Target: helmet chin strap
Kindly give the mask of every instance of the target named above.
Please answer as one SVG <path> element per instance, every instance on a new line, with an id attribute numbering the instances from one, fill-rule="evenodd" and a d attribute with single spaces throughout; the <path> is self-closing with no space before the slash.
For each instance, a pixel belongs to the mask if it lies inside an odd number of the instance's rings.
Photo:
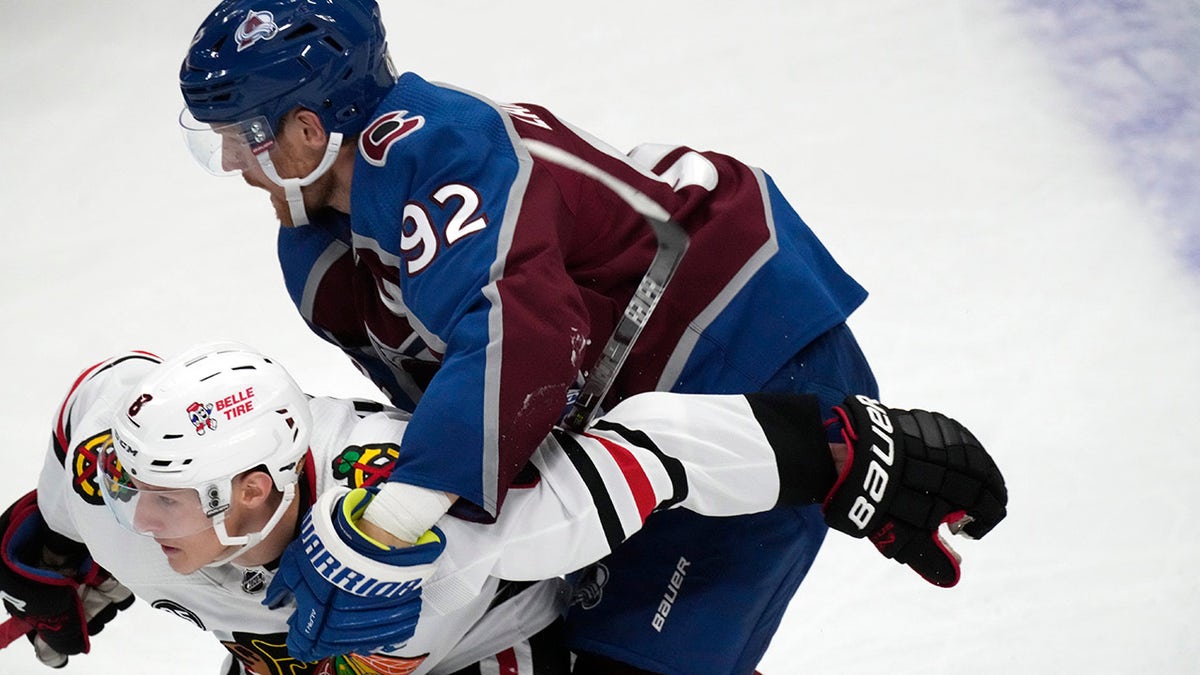
<path id="1" fill-rule="evenodd" d="M 225 525 L 225 512 L 214 518 L 213 528 L 220 542 L 226 546 L 240 546 L 234 552 L 204 566 L 207 567 L 217 567 L 228 563 L 241 556 L 265 539 L 279 523 L 290 505 L 294 501 L 296 494 L 296 486 L 294 483 L 283 487 L 281 501 L 268 521 L 259 531 L 241 536 L 232 536 L 228 534 Z"/>
<path id="2" fill-rule="evenodd" d="M 339 132 L 330 133 L 329 140 L 322 160 L 312 172 L 303 178 L 281 178 L 269 156 L 269 152 L 262 152 L 257 155 L 258 160 L 264 172 L 271 181 L 284 188 L 286 200 L 288 204 L 293 226 L 297 227 L 307 225 L 309 221 L 303 202 L 302 188 L 312 184 L 327 172 L 332 166 L 337 157 L 344 136 Z"/>

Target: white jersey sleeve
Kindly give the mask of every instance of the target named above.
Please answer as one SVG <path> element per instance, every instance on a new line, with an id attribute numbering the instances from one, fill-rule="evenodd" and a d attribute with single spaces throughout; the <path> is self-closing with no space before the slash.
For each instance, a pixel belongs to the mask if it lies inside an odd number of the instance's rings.
<path id="1" fill-rule="evenodd" d="M 485 579 L 495 576 L 512 580 L 543 579 L 572 572 L 602 558 L 640 529 L 653 510 L 682 507 L 708 516 L 733 516 L 767 510 L 786 500 L 782 497 L 795 492 L 788 483 L 803 479 L 781 470 L 796 464 L 789 456 L 801 451 L 800 447 L 780 447 L 769 438 L 745 396 L 645 393 L 628 398 L 583 434 L 556 431 L 539 448 L 530 461 L 537 471 L 529 486 L 514 486 L 496 523 L 487 526 L 446 517 L 438 523 L 448 539 L 437 573 L 422 593 L 427 605 L 448 613 L 474 596 Z"/>
<path id="2" fill-rule="evenodd" d="M 499 578 L 513 581 L 553 579 L 595 562 L 641 528 L 646 518 L 655 510 L 680 507 L 713 516 L 731 516 L 770 509 L 796 493 L 791 484 L 802 478 L 784 468 L 793 466 L 803 443 L 779 442 L 790 435 L 768 432 L 746 397 L 649 393 L 631 397 L 581 435 L 558 430 L 539 447 L 494 524 L 472 523 L 446 515 L 438 523 L 446 537 L 446 547 L 422 593 L 422 614 L 413 638 L 386 656 L 422 664 L 413 672 L 442 672 L 447 663 L 459 667 L 494 653 L 498 645 L 536 632 L 553 620 L 567 600 L 559 581 L 545 582 L 528 592 L 519 612 L 505 612 L 492 604 Z M 407 416 L 390 410 L 355 418 L 339 401 L 314 401 L 316 427 L 340 427 L 347 432 L 324 436 L 312 452 L 323 481 L 321 488 L 371 486 L 385 479 L 407 423 Z"/>

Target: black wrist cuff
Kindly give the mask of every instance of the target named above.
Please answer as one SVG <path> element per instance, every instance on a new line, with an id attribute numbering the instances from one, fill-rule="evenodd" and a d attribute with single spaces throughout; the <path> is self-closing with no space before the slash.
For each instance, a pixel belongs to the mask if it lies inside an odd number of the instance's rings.
<path id="1" fill-rule="evenodd" d="M 836 481 L 837 476 L 817 398 L 811 395 L 770 393 L 756 393 L 745 396 L 776 455 L 779 469 L 780 493 L 778 505 L 789 506 L 812 504 L 822 502 Z"/>

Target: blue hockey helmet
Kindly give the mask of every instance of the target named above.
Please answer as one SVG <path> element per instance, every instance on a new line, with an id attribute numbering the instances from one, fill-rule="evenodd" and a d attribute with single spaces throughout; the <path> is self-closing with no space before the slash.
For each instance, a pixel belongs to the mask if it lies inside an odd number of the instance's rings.
<path id="1" fill-rule="evenodd" d="M 358 134 L 397 78 L 388 56 L 385 32 L 375 0 L 223 0 L 199 26 L 180 69 L 180 86 L 189 112 L 197 121 L 215 126 L 239 123 L 262 116 L 271 129 L 290 111 L 300 106 L 319 115 L 327 132 L 351 136 Z"/>
<path id="2" fill-rule="evenodd" d="M 375 0 L 224 0 L 200 25 L 181 67 L 180 84 L 186 106 L 179 119 L 189 150 L 207 170 L 220 176 L 260 167 L 271 181 L 284 188 L 292 226 L 309 223 L 301 189 L 317 181 L 333 166 L 344 138 L 360 134 L 378 105 L 398 79 L 388 57 L 385 32 Z M 297 107 L 317 114 L 330 137 L 323 158 L 317 168 L 305 177 L 281 177 L 269 156 L 282 118 Z"/>

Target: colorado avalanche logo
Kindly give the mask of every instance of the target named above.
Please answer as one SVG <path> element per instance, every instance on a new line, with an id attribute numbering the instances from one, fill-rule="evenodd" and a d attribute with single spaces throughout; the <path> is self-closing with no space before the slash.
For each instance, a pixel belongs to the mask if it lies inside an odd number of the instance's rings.
<path id="1" fill-rule="evenodd" d="M 191 422 L 195 429 L 197 435 L 203 435 L 208 430 L 217 428 L 217 421 L 212 416 L 213 408 L 213 404 L 202 404 L 198 402 L 193 402 L 187 409 L 187 413 Z"/>
<path id="2" fill-rule="evenodd" d="M 277 34 L 278 28 L 273 19 L 272 13 L 268 11 L 258 12 L 249 9 L 246 19 L 237 27 L 235 34 L 235 40 L 237 44 L 237 51 L 240 52 L 261 40 L 270 40 Z"/>
<path id="3" fill-rule="evenodd" d="M 424 126 L 425 118 L 419 115 L 407 119 L 408 110 L 401 110 L 386 113 L 375 119 L 360 136 L 359 145 L 360 152 L 366 161 L 372 165 L 381 167 L 385 165 L 388 152 L 395 143 Z"/>

